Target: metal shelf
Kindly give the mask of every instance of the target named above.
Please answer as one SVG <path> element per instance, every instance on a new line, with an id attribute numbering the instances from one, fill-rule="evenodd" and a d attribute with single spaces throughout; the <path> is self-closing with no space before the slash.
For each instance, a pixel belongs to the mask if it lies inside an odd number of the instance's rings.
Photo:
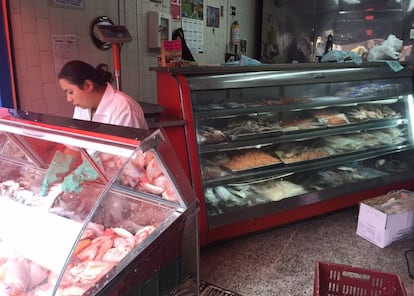
<path id="1" fill-rule="evenodd" d="M 407 124 L 408 120 L 404 118 L 398 118 L 394 119 L 388 119 L 372 120 L 360 123 L 354 123 L 338 126 L 331 126 L 320 128 L 321 129 L 305 130 L 282 133 L 276 136 L 269 136 L 269 134 L 261 134 L 259 133 L 251 137 L 246 137 L 243 141 L 221 142 L 223 143 L 199 145 L 199 151 L 200 155 L 229 151 L 237 149 L 261 148 L 291 141 L 301 141 L 346 133 L 358 132 L 363 131 L 394 127 Z"/>
<path id="2" fill-rule="evenodd" d="M 263 216 L 281 212 L 297 208 L 298 207 L 308 205 L 315 203 L 334 199 L 343 196 L 370 189 L 375 187 L 387 185 L 414 179 L 414 170 L 410 170 L 402 174 L 393 174 L 371 179 L 364 179 L 363 181 L 351 183 L 318 191 L 314 191 L 273 202 L 271 201 L 266 203 L 244 207 L 233 207 L 226 208 L 226 211 L 220 214 L 213 215 L 209 215 L 209 225 L 210 229 L 213 229 L 228 225 L 231 223 L 236 223 Z"/>
<path id="3" fill-rule="evenodd" d="M 386 101 L 391 99 L 396 100 L 403 100 L 405 96 L 400 95 L 396 96 L 385 95 L 381 96 L 376 96 L 375 98 L 369 97 L 319 97 L 309 99 L 309 101 L 300 103 L 284 104 L 268 105 L 249 107 L 248 105 L 244 108 L 232 108 L 214 109 L 203 111 L 194 110 L 194 116 L 196 121 L 199 122 L 205 120 L 209 120 L 231 118 L 237 116 L 256 114 L 267 114 L 276 112 L 293 111 L 291 112 L 313 109 L 321 109 L 336 106 L 334 107 L 345 106 L 355 106 L 361 104 L 371 104 L 373 100 L 378 101 Z"/>
<path id="4" fill-rule="evenodd" d="M 242 173 L 236 173 L 229 175 L 220 177 L 213 180 L 206 180 L 202 183 L 205 187 L 248 182 L 254 180 L 283 177 L 283 176 L 290 175 L 295 173 L 311 171 L 336 166 L 355 161 L 360 161 L 394 153 L 405 151 L 414 147 L 410 145 L 398 145 L 396 146 L 390 146 L 363 151 L 358 151 L 350 153 L 322 158 L 301 162 L 289 164 L 278 164 L 251 170 L 247 170 Z"/>

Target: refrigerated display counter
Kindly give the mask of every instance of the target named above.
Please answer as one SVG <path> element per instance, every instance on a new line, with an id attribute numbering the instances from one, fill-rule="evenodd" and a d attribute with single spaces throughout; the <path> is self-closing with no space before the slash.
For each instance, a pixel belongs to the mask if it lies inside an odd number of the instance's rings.
<path id="1" fill-rule="evenodd" d="M 197 221 L 199 206 L 193 190 L 164 132 L 160 129 L 149 131 L 8 109 L 0 107 L 0 295 L 166 295 L 182 282 L 191 278 L 194 283 L 193 295 L 198 295 L 198 230 Z"/>
<path id="2" fill-rule="evenodd" d="M 385 62 L 358 64 L 352 63 L 279 64 L 279 65 L 170 68 L 153 68 L 157 76 L 158 103 L 164 107 L 163 116 L 172 116 L 185 120 L 185 125 L 181 129 L 165 130 L 176 150 L 200 201 L 200 238 L 203 245 L 219 240 L 291 222 L 357 204 L 362 200 L 396 189 L 412 189 L 414 177 L 413 140 L 413 74 L 410 68 L 402 65 L 399 70 Z"/>

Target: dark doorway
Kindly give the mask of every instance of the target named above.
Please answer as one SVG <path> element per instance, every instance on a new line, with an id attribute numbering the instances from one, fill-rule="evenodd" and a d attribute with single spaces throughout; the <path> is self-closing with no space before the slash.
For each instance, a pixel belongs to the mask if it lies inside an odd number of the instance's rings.
<path id="1" fill-rule="evenodd" d="M 15 101 L 15 94 L 14 89 L 12 68 L 11 55 L 9 50 L 10 48 L 10 40 L 8 32 L 9 27 L 8 25 L 7 8 L 6 1 L 2 0 L 1 3 L 0 26 L 0 87 L 0 107 L 17 108 Z"/>

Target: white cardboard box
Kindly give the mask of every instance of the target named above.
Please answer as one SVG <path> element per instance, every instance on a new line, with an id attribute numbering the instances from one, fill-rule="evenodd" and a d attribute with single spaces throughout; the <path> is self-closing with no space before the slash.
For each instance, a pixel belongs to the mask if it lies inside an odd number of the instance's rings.
<path id="1" fill-rule="evenodd" d="M 356 234 L 360 236 L 381 248 L 383 248 L 389 245 L 394 241 L 406 238 L 414 235 L 414 192 L 403 190 L 398 191 L 392 191 L 385 195 L 380 196 L 361 202 L 359 210 L 358 222 Z"/>

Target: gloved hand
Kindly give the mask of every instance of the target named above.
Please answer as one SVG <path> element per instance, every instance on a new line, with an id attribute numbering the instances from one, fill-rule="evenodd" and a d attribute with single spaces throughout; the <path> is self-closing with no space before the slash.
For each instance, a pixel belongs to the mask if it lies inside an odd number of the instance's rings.
<path id="1" fill-rule="evenodd" d="M 42 183 L 42 186 L 40 194 L 42 196 L 46 196 L 49 188 L 52 184 L 61 180 L 69 171 L 73 161 L 73 156 L 65 154 L 58 150 L 54 155 Z"/>
<path id="2" fill-rule="evenodd" d="M 99 176 L 95 169 L 91 166 L 90 162 L 85 160 L 71 173 L 65 177 L 62 184 L 62 188 L 63 192 L 74 192 L 79 194 L 82 190 L 82 185 L 84 181 L 96 180 Z"/>

